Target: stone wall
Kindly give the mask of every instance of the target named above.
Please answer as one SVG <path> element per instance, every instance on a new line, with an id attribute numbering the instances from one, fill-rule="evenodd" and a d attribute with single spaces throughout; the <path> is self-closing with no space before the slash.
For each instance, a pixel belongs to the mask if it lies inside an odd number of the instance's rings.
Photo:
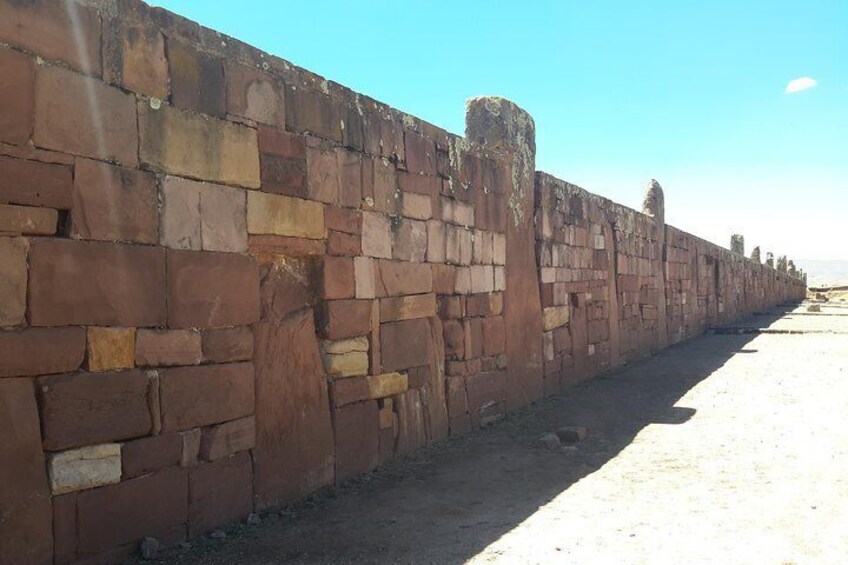
<path id="1" fill-rule="evenodd" d="M 0 396 L 0 561 L 14 563 L 69 563 L 95 556 L 107 561 L 134 550 L 145 535 L 168 545 L 363 473 L 421 446 L 486 425 L 537 398 L 755 310 L 804 296 L 801 279 L 711 244 L 663 223 L 662 189 L 651 185 L 643 215 L 535 170 L 535 134 L 531 117 L 503 98 L 469 100 L 466 138 L 461 138 L 190 21 L 132 0 L 0 2 Z"/>

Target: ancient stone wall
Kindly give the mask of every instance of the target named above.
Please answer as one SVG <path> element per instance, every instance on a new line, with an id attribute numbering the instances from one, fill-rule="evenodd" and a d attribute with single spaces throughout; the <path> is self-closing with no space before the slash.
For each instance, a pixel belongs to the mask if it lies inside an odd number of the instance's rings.
<path id="1" fill-rule="evenodd" d="M 14 563 L 70 563 L 97 555 L 107 561 L 134 550 L 145 535 L 172 544 L 360 474 L 429 443 L 486 425 L 535 399 L 752 311 L 803 296 L 802 281 L 664 224 L 662 189 L 651 185 L 643 215 L 535 170 L 535 136 L 532 118 L 506 99 L 484 98 L 469 101 L 464 139 L 213 31 L 135 0 L 0 2 L 0 561 Z"/>

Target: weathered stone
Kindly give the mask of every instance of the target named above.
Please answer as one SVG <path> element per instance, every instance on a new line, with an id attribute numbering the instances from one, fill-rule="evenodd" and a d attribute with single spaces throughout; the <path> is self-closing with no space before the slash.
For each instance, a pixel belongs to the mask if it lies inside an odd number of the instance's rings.
<path id="1" fill-rule="evenodd" d="M 141 162 L 156 170 L 178 175 L 249 188 L 260 187 L 259 158 L 256 131 L 238 124 L 217 120 L 164 105 L 154 110 L 146 101 L 138 101 L 139 127 L 139 157 Z"/>
<path id="2" fill-rule="evenodd" d="M 239 116 L 261 123 L 273 125 L 282 128 L 285 124 L 285 106 L 284 91 L 281 84 L 273 77 L 257 69 L 245 66 L 228 60 L 225 64 L 225 70 L 227 89 L 227 113 Z"/>
<path id="3" fill-rule="evenodd" d="M 426 223 L 422 221 L 403 219 L 395 229 L 392 245 L 392 257 L 403 261 L 422 262 L 425 260 L 427 249 L 427 236 Z"/>
<path id="4" fill-rule="evenodd" d="M 435 263 L 440 263 L 445 261 L 445 253 L 446 249 L 445 236 L 445 223 L 435 220 L 431 220 L 427 222 L 427 254 L 426 258 L 428 262 Z"/>
<path id="5" fill-rule="evenodd" d="M 369 300 L 334 300 L 323 303 L 320 315 L 320 328 L 325 338 L 332 340 L 337 340 L 366 335 L 370 332 L 370 323 L 371 305 Z"/>
<path id="6" fill-rule="evenodd" d="M 60 67 L 42 66 L 37 69 L 35 94 L 36 108 L 33 142 L 36 146 L 68 153 L 106 160 L 114 160 L 131 168 L 138 164 L 138 138 L 134 97 L 95 79 L 83 76 Z"/>
<path id="7" fill-rule="evenodd" d="M 131 368 L 135 366 L 135 328 L 97 327 L 88 327 L 87 332 L 87 345 L 86 370 L 94 372 L 99 372 Z"/>
<path id="8" fill-rule="evenodd" d="M 568 323 L 570 308 L 569 306 L 555 306 L 551 307 L 543 308 L 543 327 L 544 331 L 549 331 Z"/>
<path id="9" fill-rule="evenodd" d="M 366 473 L 376 468 L 378 461 L 378 423 L 378 408 L 375 400 L 346 405 L 336 410 L 334 414 L 335 442 L 335 474 L 337 483 L 354 476 Z"/>
<path id="10" fill-rule="evenodd" d="M 493 263 L 496 265 L 504 265 L 506 261 L 506 237 L 502 234 L 495 233 L 493 236 Z"/>
<path id="11" fill-rule="evenodd" d="M 339 177 L 338 164 L 335 153 L 332 149 L 328 150 L 323 150 L 319 148 L 307 147 L 307 181 L 309 199 L 334 205 L 339 205 Z"/>
<path id="12" fill-rule="evenodd" d="M 408 375 L 401 373 L 393 372 L 376 375 L 366 377 L 369 391 L 369 397 L 372 399 L 380 399 L 396 395 L 405 391 L 409 388 Z"/>
<path id="13" fill-rule="evenodd" d="M 243 519 L 253 511 L 253 472 L 250 454 L 243 452 L 233 457 L 199 465 L 189 470 L 189 534 L 193 536 L 230 522 Z"/>
<path id="14" fill-rule="evenodd" d="M 147 536 L 142 539 L 139 549 L 142 559 L 147 560 L 152 560 L 157 558 L 160 547 L 159 541 L 155 538 Z"/>
<path id="15" fill-rule="evenodd" d="M 35 73 L 34 62 L 32 57 L 4 48 L 0 48 L 0 76 L 4 76 L 4 81 L 0 86 L 0 141 L 18 145 L 25 143 L 31 136 L 33 128 L 34 100 L 32 95 L 34 87 Z"/>
<path id="16" fill-rule="evenodd" d="M 382 366 L 384 371 L 396 371 L 428 364 L 431 341 L 429 325 L 426 319 L 419 318 L 410 320 L 382 324 L 380 333 Z"/>
<path id="17" fill-rule="evenodd" d="M 103 444 L 65 451 L 52 455 L 49 462 L 49 474 L 52 493 L 55 495 L 82 490 L 119 482 L 121 478 L 121 446 L 117 444 Z"/>
<path id="18" fill-rule="evenodd" d="M 159 244 L 169 248 L 178 249 L 202 250 L 200 202 L 202 183 L 177 177 L 169 176 L 164 179 L 161 190 L 162 209 L 161 216 L 161 226 L 159 232 Z"/>
<path id="19" fill-rule="evenodd" d="M 443 221 L 467 227 L 474 225 L 474 210 L 473 206 L 467 203 L 445 197 L 441 197 L 441 216 Z"/>
<path id="20" fill-rule="evenodd" d="M 29 315 L 30 323 L 35 326 L 73 325 L 132 326 L 163 326 L 165 321 L 165 258 L 163 249 L 140 246 L 52 239 L 33 242 L 30 250 Z"/>
<path id="21" fill-rule="evenodd" d="M 326 374 L 337 377 L 346 377 L 364 375 L 368 375 L 369 365 L 369 359 L 367 351 L 351 351 L 343 353 L 325 353 L 322 355 Z"/>
<path id="22" fill-rule="evenodd" d="M 216 57 L 202 52 L 191 46 L 169 39 L 167 43 L 168 58 L 171 82 L 172 101 L 175 107 L 185 109 L 193 110 L 217 117 L 223 117 L 226 112 L 225 94 L 226 86 L 222 61 Z"/>
<path id="23" fill-rule="evenodd" d="M 759 263 L 761 262 L 761 254 L 760 247 L 756 246 L 752 251 L 751 255 L 751 259 L 756 262 Z"/>
<path id="24" fill-rule="evenodd" d="M 494 271 L 492 265 L 473 265 L 470 267 L 471 287 L 471 293 L 486 293 L 494 291 Z"/>
<path id="25" fill-rule="evenodd" d="M 257 439 L 254 451 L 255 463 L 255 487 L 258 510 L 292 501 L 334 481 L 333 438 L 326 381 L 316 338 L 312 312 L 305 310 L 286 318 L 279 325 L 262 322 L 255 326 L 256 346 L 256 417 Z M 282 468 L 288 469 L 286 473 L 279 473 Z"/>
<path id="26" fill-rule="evenodd" d="M 84 328 L 70 327 L 66 328 L 29 328 L 18 331 L 0 331 L 0 377 L 31 376 L 76 371 L 81 365 L 85 354 L 86 344 L 86 333 Z"/>
<path id="27" fill-rule="evenodd" d="M 172 368 L 160 370 L 161 391 L 162 431 L 183 430 L 198 426 L 205 426 L 248 416 L 254 413 L 254 369 L 252 363 L 235 363 L 231 364 Z"/>
<path id="28" fill-rule="evenodd" d="M 0 506 L 3 515 L 0 531 L 1 560 L 10 564 L 25 563 L 53 563 L 53 539 L 52 532 L 53 514 L 39 428 L 39 413 L 31 379 L 0 379 L 0 459 L 2 467 L 0 485 Z M 0 365 L 5 364 L 7 356 L 0 352 Z"/>
<path id="29" fill-rule="evenodd" d="M 28 244 L 27 239 L 0 237 L 0 326 L 14 326 L 23 324 L 25 319 L 27 284 L 27 256 Z M 2 376 L 4 362 L 0 360 L 0 376 Z M 0 339 L 0 350 L 4 347 Z"/>
<path id="30" fill-rule="evenodd" d="M 52 209 L 6 205 L 0 204 L 0 234 L 17 235 L 53 235 L 56 231 L 58 216 L 57 211 Z"/>
<path id="31" fill-rule="evenodd" d="M 323 341 L 321 344 L 321 349 L 323 353 L 330 354 L 342 354 L 352 352 L 367 352 L 369 348 L 368 338 L 363 336 L 364 337 L 358 337 L 335 341 Z"/>
<path id="32" fill-rule="evenodd" d="M 322 297 L 327 300 L 353 298 L 355 294 L 354 260 L 346 257 L 331 257 L 329 256 L 324 258 L 322 274 Z"/>
<path id="33" fill-rule="evenodd" d="M 4 202 L 22 205 L 39 206 L 61 209 L 70 209 L 72 205 L 72 194 L 73 190 L 72 167 L 64 165 L 52 164 L 0 156 L 0 202 Z"/>
<path id="34" fill-rule="evenodd" d="M 137 437 L 150 433 L 153 424 L 148 406 L 149 379 L 142 371 L 133 370 L 124 372 L 84 373 L 50 376 L 39 379 L 38 386 L 42 411 L 42 432 L 44 449 L 53 451 Z"/>
<path id="35" fill-rule="evenodd" d="M 196 465 L 199 459 L 199 455 L 202 433 L 200 428 L 195 428 L 190 430 L 180 431 L 178 434 L 181 440 L 181 445 L 180 466 L 185 467 L 190 467 Z"/>
<path id="36" fill-rule="evenodd" d="M 424 419 L 424 413 L 419 390 L 408 390 L 395 397 L 396 412 L 398 416 L 398 430 L 396 446 L 396 455 L 402 455 L 423 447 L 426 443 L 426 429 Z"/>
<path id="37" fill-rule="evenodd" d="M 416 318 L 424 318 L 436 315 L 436 298 L 435 294 L 422 294 L 420 295 L 410 295 L 391 298 L 384 298 L 380 300 L 380 321 L 382 322 L 411 319 Z"/>
<path id="38" fill-rule="evenodd" d="M 261 192 L 250 192 L 248 196 L 248 232 L 252 234 L 267 234 L 299 237 L 311 239 L 323 239 L 325 235 L 323 204 L 315 202 Z"/>
<path id="39" fill-rule="evenodd" d="M 391 296 L 428 293 L 432 292 L 433 288 L 432 270 L 429 264 L 423 263 L 414 263 L 398 261 L 378 260 L 375 272 L 375 287 L 377 296 Z"/>
<path id="40" fill-rule="evenodd" d="M 120 85 L 129 90 L 160 99 L 167 99 L 169 94 L 168 62 L 166 58 L 164 35 L 154 26 L 147 22 L 136 24 L 125 22 L 118 18 L 104 18 L 103 27 L 103 70 L 104 80 Z"/>
<path id="41" fill-rule="evenodd" d="M 229 253 L 216 253 L 169 250 L 167 259 L 168 271 L 168 327 L 173 328 L 208 328 L 251 324 L 259 319 L 259 276 L 257 264 L 251 257 Z"/>
<path id="42" fill-rule="evenodd" d="M 330 230 L 328 233 L 327 248 L 327 254 L 335 256 L 355 257 L 361 255 L 361 236 L 349 234 Z"/>
<path id="43" fill-rule="evenodd" d="M 248 239 L 247 226 L 246 195 L 245 190 L 237 188 L 213 184 L 205 184 L 200 193 L 200 216 L 202 249 L 207 251 L 242 252 L 247 250 Z"/>
<path id="44" fill-rule="evenodd" d="M 125 443 L 121 447 L 121 461 L 122 467 L 121 478 L 124 480 L 179 465 L 181 461 L 183 441 L 179 433 L 167 433 L 159 435 L 142 438 Z"/>
<path id="45" fill-rule="evenodd" d="M 354 264 L 355 293 L 356 298 L 363 299 L 374 298 L 376 295 L 375 280 L 374 276 L 376 266 L 373 258 L 367 257 L 354 257 Z"/>
<path id="46" fill-rule="evenodd" d="M 435 142 L 409 130 L 404 130 L 404 136 L 405 152 L 407 167 L 410 172 L 428 174 L 436 174 L 436 153 Z"/>
<path id="47" fill-rule="evenodd" d="M 258 141 L 260 154 L 261 176 L 261 187 L 262 191 L 302 198 L 308 198 L 306 147 L 304 138 L 284 131 L 260 126 L 258 130 Z"/>
<path id="48" fill-rule="evenodd" d="M 446 262 L 457 265 L 471 265 L 473 250 L 472 243 L 472 236 L 471 231 L 459 226 L 445 225 L 445 246 L 446 244 L 445 258 Z"/>
<path id="49" fill-rule="evenodd" d="M 337 408 L 346 405 L 367 400 L 370 398 L 370 391 L 366 377 L 362 376 L 354 376 L 346 378 L 336 379 L 330 381 L 330 396 L 332 400 L 333 406 Z"/>
<path id="50" fill-rule="evenodd" d="M 497 355 L 504 352 L 506 340 L 505 329 L 502 316 L 486 318 L 482 321 L 483 340 L 483 354 L 488 357 Z"/>
<path id="51" fill-rule="evenodd" d="M 655 179 L 651 179 L 646 188 L 646 194 L 643 203 L 643 213 L 656 219 L 659 224 L 664 224 L 664 195 L 662 187 Z"/>
<path id="52" fill-rule="evenodd" d="M 362 253 L 367 256 L 371 257 L 388 259 L 392 257 L 392 244 L 391 227 L 389 217 L 383 214 L 372 212 L 362 212 Z"/>
<path id="53" fill-rule="evenodd" d="M 359 208 L 362 198 L 362 159 L 361 154 L 341 148 L 336 148 L 335 151 L 338 169 L 339 199 L 339 205 L 352 208 Z"/>
<path id="54" fill-rule="evenodd" d="M 254 342 L 251 330 L 247 327 L 237 327 L 207 330 L 202 331 L 202 354 L 204 362 L 223 363 L 235 361 L 250 360 L 253 355 Z"/>
<path id="55" fill-rule="evenodd" d="M 203 460 L 210 461 L 229 456 L 238 452 L 254 448 L 256 440 L 255 417 L 249 417 L 202 429 L 199 455 Z"/>
<path id="56" fill-rule="evenodd" d="M 429 220 L 432 216 L 432 201 L 429 195 L 410 193 L 404 193 L 402 203 L 402 214 L 407 217 L 419 220 Z"/>
<path id="57" fill-rule="evenodd" d="M 330 229 L 352 235 L 362 235 L 363 214 L 357 210 L 353 210 L 331 206 L 325 206 L 325 223 L 328 229 Z"/>
<path id="58" fill-rule="evenodd" d="M 730 248 L 732 252 L 739 254 L 744 256 L 744 236 L 740 234 L 732 234 L 731 239 Z"/>
<path id="59" fill-rule="evenodd" d="M 114 166 L 87 159 L 77 158 L 75 165 L 73 204 L 70 216 L 70 235 L 75 238 L 108 241 L 125 241 L 154 244 L 158 241 L 159 214 L 155 179 L 148 173 Z"/>
<path id="60" fill-rule="evenodd" d="M 201 336 L 199 332 L 188 330 L 157 330 L 139 329 L 135 344 L 135 361 L 137 365 L 151 367 L 181 365 L 198 365 L 201 360 Z"/>
<path id="61" fill-rule="evenodd" d="M 285 92 L 286 104 L 286 125 L 293 131 L 301 133 L 311 133 L 319 137 L 332 140 L 338 142 L 342 142 L 342 133 L 337 104 L 326 94 L 290 85 Z"/>

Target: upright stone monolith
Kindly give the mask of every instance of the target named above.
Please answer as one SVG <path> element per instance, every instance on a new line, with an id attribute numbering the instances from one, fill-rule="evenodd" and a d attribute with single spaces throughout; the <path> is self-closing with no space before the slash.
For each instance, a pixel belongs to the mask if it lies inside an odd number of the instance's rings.
<path id="1" fill-rule="evenodd" d="M 756 263 L 761 263 L 761 253 L 760 248 L 761 247 L 757 246 L 752 250 L 751 256 L 751 260 L 758 262 Z"/>
<path id="2" fill-rule="evenodd" d="M 664 216 L 665 209 L 664 202 L 664 191 L 657 180 L 651 179 L 647 185 L 643 206 L 643 213 L 651 217 L 656 221 L 658 246 L 660 257 L 665 257 L 666 235 Z M 659 349 L 668 346 L 668 332 L 667 303 L 665 293 L 666 286 L 668 263 L 664 261 L 660 270 L 660 282 L 659 287 L 664 292 L 657 302 L 658 315 Z M 615 321 L 617 325 L 618 320 L 616 315 Z"/>
<path id="3" fill-rule="evenodd" d="M 730 247 L 731 251 L 740 255 L 744 256 L 744 236 L 740 234 L 731 234 L 731 240 Z"/>
<path id="4" fill-rule="evenodd" d="M 777 260 L 776 269 L 781 272 L 787 272 L 787 257 L 784 255 L 780 255 Z"/>
<path id="5" fill-rule="evenodd" d="M 507 216 L 504 314 L 507 360 L 507 409 L 515 409 L 543 396 L 542 315 L 534 235 L 535 127 L 532 116 L 509 100 L 499 97 L 476 97 L 467 101 L 466 120 L 466 136 L 469 141 L 508 155 L 512 166 L 512 178 L 506 187 Z"/>
<path id="6" fill-rule="evenodd" d="M 766 255 L 766 259 L 765 264 L 769 267 L 774 268 L 774 256 L 772 252 L 767 252 Z"/>

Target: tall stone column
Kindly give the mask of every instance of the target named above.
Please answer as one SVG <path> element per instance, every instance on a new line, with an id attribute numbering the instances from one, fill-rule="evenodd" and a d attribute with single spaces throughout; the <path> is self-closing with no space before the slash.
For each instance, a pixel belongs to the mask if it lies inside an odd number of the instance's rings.
<path id="1" fill-rule="evenodd" d="M 504 310 L 507 362 L 507 408 L 511 410 L 543 396 L 542 313 L 537 264 L 534 247 L 535 139 L 535 125 L 531 116 L 511 101 L 500 97 L 477 97 L 467 101 L 466 120 L 466 139 L 487 148 L 509 154 L 512 164 L 512 182 L 508 183 L 506 198 L 507 216 Z"/>
<path id="2" fill-rule="evenodd" d="M 666 259 L 667 255 L 666 248 L 666 233 L 664 217 L 664 193 L 662 187 L 655 179 L 651 179 L 646 187 L 646 192 L 643 204 L 643 213 L 653 218 L 655 222 L 656 235 L 661 266 L 659 273 L 660 280 L 659 285 L 660 294 L 657 305 L 658 313 L 658 349 L 666 348 L 669 342 L 668 335 L 667 302 L 667 275 L 668 265 Z"/>
<path id="3" fill-rule="evenodd" d="M 744 247 L 744 236 L 740 234 L 731 234 L 731 251 L 740 255 L 744 256 L 745 252 Z"/>

